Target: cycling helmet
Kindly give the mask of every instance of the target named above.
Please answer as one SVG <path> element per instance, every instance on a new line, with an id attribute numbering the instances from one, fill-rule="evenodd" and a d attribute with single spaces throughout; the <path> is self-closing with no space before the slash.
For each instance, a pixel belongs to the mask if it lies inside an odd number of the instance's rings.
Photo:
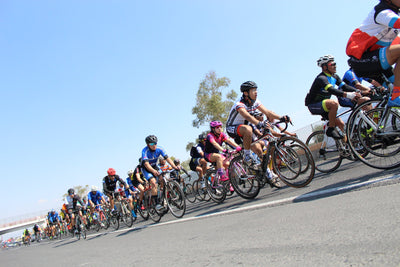
<path id="1" fill-rule="evenodd" d="M 94 185 L 91 186 L 91 191 L 93 192 L 97 191 L 97 187 Z"/>
<path id="2" fill-rule="evenodd" d="M 255 117 L 260 116 L 264 115 L 263 114 L 263 113 L 257 110 L 255 111 L 251 114 L 251 115 Z"/>
<path id="3" fill-rule="evenodd" d="M 241 92 L 249 91 L 250 89 L 254 88 L 258 88 L 257 84 L 255 82 L 251 81 L 247 81 L 243 83 L 242 83 L 240 87 Z"/>
<path id="4" fill-rule="evenodd" d="M 134 172 L 133 170 L 130 170 L 127 172 L 128 176 L 132 176 Z"/>
<path id="5" fill-rule="evenodd" d="M 180 160 L 178 159 L 174 159 L 174 161 L 173 161 L 175 165 L 176 165 L 180 164 Z"/>
<path id="6" fill-rule="evenodd" d="M 207 137 L 207 135 L 203 133 L 199 135 L 198 138 L 200 141 L 203 140 L 205 140 Z"/>
<path id="7" fill-rule="evenodd" d="M 107 171 L 107 174 L 111 176 L 115 175 L 116 173 L 115 169 L 111 168 L 110 167 Z"/>
<path id="8" fill-rule="evenodd" d="M 210 128 L 214 128 L 220 126 L 222 126 L 222 122 L 218 121 L 214 121 L 210 122 Z"/>
<path id="9" fill-rule="evenodd" d="M 321 57 L 317 60 L 317 65 L 320 67 L 322 67 L 322 65 L 326 64 L 331 61 L 334 61 L 334 57 L 331 55 L 325 55 Z"/>
<path id="10" fill-rule="evenodd" d="M 145 140 L 146 144 L 153 143 L 157 143 L 158 140 L 156 136 L 154 135 L 150 135 L 148 136 L 147 136 Z"/>
<path id="11" fill-rule="evenodd" d="M 74 194 L 75 192 L 73 188 L 70 188 L 68 191 L 68 195 Z"/>

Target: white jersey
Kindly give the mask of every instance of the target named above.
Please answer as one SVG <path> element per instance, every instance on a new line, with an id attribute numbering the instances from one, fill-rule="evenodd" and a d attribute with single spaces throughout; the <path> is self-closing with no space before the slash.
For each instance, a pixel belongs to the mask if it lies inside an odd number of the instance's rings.
<path id="1" fill-rule="evenodd" d="M 238 110 L 241 108 L 245 108 L 251 115 L 256 109 L 257 111 L 258 107 L 262 105 L 260 101 L 257 99 L 251 106 L 247 106 L 245 103 L 241 102 L 243 100 L 241 99 L 233 105 L 230 111 L 228 119 L 226 125 L 229 126 L 244 124 L 248 124 L 244 117 L 240 114 Z"/>

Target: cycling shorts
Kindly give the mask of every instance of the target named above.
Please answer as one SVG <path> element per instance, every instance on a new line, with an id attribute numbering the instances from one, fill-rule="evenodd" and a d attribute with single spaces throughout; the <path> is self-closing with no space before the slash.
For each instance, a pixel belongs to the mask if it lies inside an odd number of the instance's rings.
<path id="1" fill-rule="evenodd" d="M 316 115 L 320 115 L 326 120 L 328 120 L 328 111 L 329 111 L 324 104 L 325 100 L 323 100 L 323 101 L 315 103 L 308 105 L 308 108 L 311 113 L 311 114 Z"/>
<path id="2" fill-rule="evenodd" d="M 349 98 L 341 97 L 337 97 L 338 99 L 338 103 L 339 101 L 340 106 L 345 107 L 353 108 L 355 105 L 355 103 L 351 100 Z"/>
<path id="3" fill-rule="evenodd" d="M 209 163 L 213 163 L 214 162 L 210 160 L 210 156 L 213 154 L 218 154 L 216 153 L 204 153 L 204 154 L 206 161 L 211 162 Z M 225 155 L 224 157 L 221 153 L 220 156 L 221 154 L 223 161 L 225 159 Z"/>
<path id="4" fill-rule="evenodd" d="M 144 176 L 147 181 L 150 181 L 150 179 L 155 178 L 158 183 L 158 177 L 154 177 L 154 175 L 146 170 L 145 166 L 143 169 L 142 167 L 142 172 Z"/>
<path id="5" fill-rule="evenodd" d="M 196 171 L 196 167 L 200 165 L 200 159 L 202 158 L 191 158 L 190 163 L 189 161 L 189 166 L 192 171 Z"/>
<path id="6" fill-rule="evenodd" d="M 227 133 L 235 142 L 235 143 L 239 145 L 243 143 L 242 141 L 242 137 L 239 131 L 240 127 L 242 127 L 243 124 L 239 124 L 241 125 L 235 125 L 227 126 L 226 129 Z"/>
<path id="7" fill-rule="evenodd" d="M 380 77 L 381 73 L 385 74 L 385 76 L 389 78 L 393 76 L 393 71 L 392 67 L 388 62 L 386 52 L 387 46 L 370 52 L 365 52 L 360 60 L 354 57 L 350 57 L 348 63 L 351 67 L 356 75 L 363 78 L 370 78 L 375 80 L 381 83 L 384 83 Z"/>

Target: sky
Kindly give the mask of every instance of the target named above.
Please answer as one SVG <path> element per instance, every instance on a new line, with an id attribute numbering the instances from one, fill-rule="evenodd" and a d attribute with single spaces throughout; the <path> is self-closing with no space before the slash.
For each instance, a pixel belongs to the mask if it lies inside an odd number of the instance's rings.
<path id="1" fill-rule="evenodd" d="M 294 131 L 320 119 L 316 116 L 312 116 L 304 105 L 304 98 L 320 69 L 315 62 L 321 55 L 332 54 L 336 58 L 338 75 L 342 76 L 347 69 L 346 43 L 353 30 L 357 28 L 378 1 L 354 0 L 350 1 L 340 0 L 330 3 L 321 0 L 293 1 L 248 0 L 163 0 L 147 1 L 125 0 L 72 0 L 68 1 L 38 0 L 1 0 L 0 5 L 0 88 L 1 104 L 0 147 L 1 186 L 0 219 L 60 207 L 62 203 L 62 196 L 71 187 L 79 185 L 95 185 L 99 187 L 108 167 L 113 167 L 122 178 L 137 165 L 146 135 L 155 134 L 168 154 L 184 161 L 190 158 L 185 146 L 209 126 L 194 128 L 191 123 L 195 118 L 191 111 L 196 102 L 196 94 L 200 83 L 211 70 L 219 77 L 228 77 L 231 82 L 225 93 L 233 89 L 240 95 L 240 84 L 250 79 L 258 84 L 258 97 L 266 107 L 280 115 L 290 114 L 294 125 L 288 129 Z"/>

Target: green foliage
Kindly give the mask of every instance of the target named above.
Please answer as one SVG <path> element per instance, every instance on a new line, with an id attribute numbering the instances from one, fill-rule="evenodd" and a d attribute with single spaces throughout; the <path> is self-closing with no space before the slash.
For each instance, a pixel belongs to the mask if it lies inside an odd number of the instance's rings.
<path id="1" fill-rule="evenodd" d="M 224 101 L 222 91 L 230 85 L 230 79 L 225 77 L 218 78 L 214 71 L 210 71 L 200 83 L 198 91 L 196 95 L 196 105 L 192 108 L 192 112 L 196 117 L 193 121 L 192 125 L 197 128 L 203 125 L 207 125 L 210 121 L 215 120 L 219 120 L 224 123 L 226 122 L 229 114 L 230 109 L 234 102 L 237 97 L 237 93 L 233 90 L 229 91 L 226 95 Z"/>

